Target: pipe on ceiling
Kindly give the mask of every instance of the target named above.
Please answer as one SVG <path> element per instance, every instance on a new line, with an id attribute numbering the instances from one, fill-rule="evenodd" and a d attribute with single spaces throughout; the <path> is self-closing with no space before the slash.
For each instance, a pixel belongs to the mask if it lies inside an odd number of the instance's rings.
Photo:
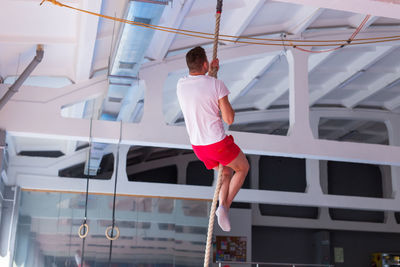
<path id="1" fill-rule="evenodd" d="M 36 54 L 36 55 L 31 62 L 23 72 L 14 83 L 10 86 L 8 90 L 2 98 L 1 97 L 0 104 L 0 110 L 1 110 L 11 97 L 15 94 L 32 72 L 41 61 L 43 58 L 44 53 L 43 46 L 44 45 L 37 45 Z"/>

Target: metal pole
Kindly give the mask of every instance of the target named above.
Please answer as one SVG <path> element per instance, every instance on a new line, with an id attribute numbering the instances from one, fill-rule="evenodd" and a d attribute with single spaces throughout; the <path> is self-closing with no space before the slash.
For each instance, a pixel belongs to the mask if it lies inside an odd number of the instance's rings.
<path id="1" fill-rule="evenodd" d="M 14 84 L 10 86 L 10 87 L 6 93 L 0 100 L 0 111 L 2 108 L 8 101 L 18 90 L 25 81 L 36 67 L 41 61 L 43 57 L 44 53 L 43 49 L 43 45 L 37 45 L 36 55 L 29 65 L 27 67 L 14 83 Z"/>

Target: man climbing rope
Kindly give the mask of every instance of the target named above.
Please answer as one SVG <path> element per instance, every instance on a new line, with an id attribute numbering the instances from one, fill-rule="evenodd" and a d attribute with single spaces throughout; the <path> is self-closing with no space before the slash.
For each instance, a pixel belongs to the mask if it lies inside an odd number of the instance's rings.
<path id="1" fill-rule="evenodd" d="M 244 154 L 239 147 L 235 144 L 232 136 L 227 136 L 224 129 L 222 119 L 229 125 L 233 123 L 235 114 L 228 99 L 229 90 L 222 81 L 206 75 L 218 71 L 219 67 L 219 63 L 218 59 L 212 61 L 210 67 L 205 51 L 202 47 L 195 47 L 186 54 L 186 60 L 189 71 L 189 75 L 179 80 L 177 86 L 177 95 L 185 121 L 187 131 L 194 151 L 196 155 L 205 165 L 207 169 L 212 169 L 217 170 L 220 163 L 224 166 L 222 172 L 222 183 L 219 195 L 219 206 L 216 212 L 218 219 L 218 223 L 223 231 L 230 231 L 231 227 L 228 212 L 234 198 L 241 187 L 248 172 L 249 168 L 249 164 Z"/>

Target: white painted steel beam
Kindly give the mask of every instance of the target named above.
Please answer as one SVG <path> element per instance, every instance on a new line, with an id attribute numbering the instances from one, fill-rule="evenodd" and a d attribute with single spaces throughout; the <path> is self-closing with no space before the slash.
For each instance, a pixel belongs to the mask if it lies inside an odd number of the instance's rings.
<path id="1" fill-rule="evenodd" d="M 240 202 L 281 205 L 319 207 L 325 207 L 368 210 L 383 211 L 400 211 L 399 199 L 381 199 L 365 197 L 360 197 L 336 195 L 328 195 L 312 190 L 308 193 L 284 192 L 267 190 L 245 189 L 241 189 L 235 199 L 235 201 Z M 129 182 L 122 174 L 118 179 L 118 194 L 123 195 L 178 198 L 206 200 L 210 201 L 212 198 L 214 187 L 154 183 L 138 182 Z M 50 187 L 52 191 L 75 192 L 84 192 L 86 187 L 86 179 L 73 179 L 74 183 L 70 183 L 72 178 L 65 178 L 36 175 L 20 174 L 17 178 L 17 183 L 22 189 L 29 190 L 43 190 L 48 191 Z M 94 193 L 113 194 L 114 179 L 109 180 L 91 180 L 90 185 L 89 192 Z"/>
<path id="2" fill-rule="evenodd" d="M 272 110 L 266 110 L 252 111 L 238 112 L 235 114 L 235 118 L 234 125 L 239 124 L 246 124 L 275 121 L 288 121 L 289 119 L 289 110 L 287 109 L 276 109 Z"/>
<path id="3" fill-rule="evenodd" d="M 254 105 L 257 109 L 263 110 L 266 109 L 272 105 L 277 100 L 281 97 L 288 91 L 289 87 L 288 77 L 284 77 L 280 83 L 273 88 L 271 89 L 272 93 L 267 93 L 264 97 L 258 100 Z M 325 60 L 330 57 L 334 54 L 334 50 L 329 52 L 316 54 L 311 55 L 309 59 L 308 66 L 308 72 L 310 73 L 315 70 L 315 68 Z"/>
<path id="4" fill-rule="evenodd" d="M 375 81 L 370 84 L 365 88 L 360 88 L 356 93 L 342 101 L 343 105 L 344 105 L 349 108 L 353 108 L 363 101 L 367 99 L 369 97 L 385 89 L 400 78 L 398 74 L 399 73 L 382 73 L 382 76 Z M 389 109 L 390 109 L 390 104 L 386 103 L 383 105 Z M 394 46 L 389 52 L 389 53 L 394 50 Z M 387 106 L 384 105 L 386 104 Z"/>
<path id="5" fill-rule="evenodd" d="M 341 102 L 348 108 L 353 108 L 371 96 L 387 88 L 391 83 L 395 82 L 400 78 L 398 74 L 392 73 L 385 74 L 376 81 L 369 85 L 365 88 L 361 88 L 354 94 Z M 396 97 L 388 101 L 384 102 L 384 107 L 388 109 L 388 110 L 392 110 L 397 107 L 400 103 L 395 101 L 399 101 Z"/>
<path id="6" fill-rule="evenodd" d="M 385 56 L 392 51 L 392 47 L 386 46 L 388 47 L 375 47 L 376 51 L 370 52 L 365 53 L 365 55 L 351 63 L 346 69 L 346 71 L 340 74 L 336 75 L 334 79 L 331 79 L 324 84 L 320 88 L 313 91 L 310 96 L 310 106 L 314 105 L 317 101 L 321 99 L 325 96 L 333 91 L 338 88 L 343 87 L 345 82 L 350 80 L 356 75 L 358 75 L 366 70 L 374 64 L 380 59 Z"/>
<path id="7" fill-rule="evenodd" d="M 221 23 L 223 25 L 220 30 L 220 34 L 235 36 L 241 36 L 244 31 L 254 18 L 257 14 L 260 9 L 262 8 L 266 1 L 264 0 L 254 0 L 252 1 L 244 2 L 245 7 L 238 9 L 238 13 L 232 14 L 230 18 L 226 19 L 224 16 Z"/>
<path id="8" fill-rule="evenodd" d="M 337 10 L 345 11 L 364 14 L 370 14 L 376 16 L 395 18 L 400 19 L 400 5 L 388 2 L 372 0 L 349 0 L 345 1 L 337 0 L 281 0 L 278 1 L 283 2 L 297 4 L 323 8 Z"/>
<path id="9" fill-rule="evenodd" d="M 76 50 L 75 77 L 75 82 L 85 81 L 85 80 L 89 79 L 92 69 L 92 65 L 93 57 L 97 34 L 97 30 L 99 22 L 99 17 L 90 14 L 80 13 L 79 15 L 80 25 L 77 38 L 78 42 Z M 85 10 L 89 10 L 95 13 L 101 13 L 102 0 L 84 0 L 81 8 Z"/>
<path id="10" fill-rule="evenodd" d="M 354 28 L 358 28 L 366 17 L 366 15 L 364 14 L 358 14 L 355 16 L 351 17 L 349 23 L 350 21 L 350 26 L 352 26 Z M 379 17 L 375 16 L 371 16 L 364 25 L 361 29 L 360 31 L 364 31 L 366 29 L 376 21 Z"/>
<path id="11" fill-rule="evenodd" d="M 361 127 L 367 123 L 368 123 L 368 121 L 360 120 L 356 121 L 348 121 L 350 122 L 346 125 L 337 129 L 331 133 L 326 136 L 324 136 L 324 139 L 336 140 L 337 139 L 352 131 L 353 131 Z"/>
<path id="12" fill-rule="evenodd" d="M 277 46 L 250 45 L 240 44 L 229 44 L 219 47 L 218 56 L 221 62 L 228 62 L 238 60 L 244 60 L 247 58 L 251 58 L 258 57 L 262 55 L 279 51 L 284 51 L 283 47 L 278 44 Z M 332 30 L 327 33 L 323 31 L 315 31 L 305 32 L 300 36 L 290 36 L 290 38 L 300 38 L 306 40 L 311 40 L 315 39 L 320 40 L 334 39 L 343 40 L 347 40 L 355 30 L 351 29 L 349 30 L 342 30 L 334 31 Z M 141 70 L 152 68 L 162 65 L 170 71 L 168 72 L 175 72 L 186 68 L 185 55 L 181 53 L 180 55 L 172 56 L 165 59 L 161 62 L 148 62 L 143 64 Z M 390 30 L 380 31 L 368 29 L 364 32 L 359 33 L 356 37 L 363 38 L 375 38 L 385 36 L 399 35 L 397 31 Z M 312 62 L 315 57 L 315 64 L 319 64 L 318 57 L 321 57 L 321 63 L 325 58 L 324 54 L 328 57 L 331 53 L 322 53 L 320 56 L 311 55 L 310 68 L 314 67 Z M 396 42 L 389 42 L 387 43 L 381 43 L 380 46 L 393 46 Z M 376 45 L 375 43 L 370 45 L 363 45 L 364 47 L 368 47 L 372 46 L 374 50 Z M 207 53 L 211 53 L 212 49 L 207 49 Z"/>
<path id="13" fill-rule="evenodd" d="M 333 220 L 329 218 L 325 217 L 321 217 L 317 219 L 299 218 L 290 217 L 268 216 L 262 215 L 255 203 L 252 209 L 252 224 L 258 226 L 286 227 L 293 228 L 323 229 L 336 230 L 358 231 L 377 232 L 389 232 L 396 233 L 400 232 L 400 227 L 397 223 L 392 221 L 385 223 L 359 222 L 361 221 L 347 221 Z"/>
<path id="14" fill-rule="evenodd" d="M 400 106 L 400 96 L 397 96 L 392 99 L 385 101 L 383 105 L 386 109 L 392 111 L 396 109 Z M 395 84 L 399 84 L 396 82 L 399 81 L 400 83 L 400 78 L 398 75 L 396 80 L 393 79 L 393 83 L 391 84 L 397 83 Z M 400 70 L 398 67 L 396 73 L 392 73 L 394 74 L 392 75 L 398 74 L 398 70 Z M 389 87 L 392 85 L 388 85 Z M 393 77 L 395 76 L 391 76 Z"/>
<path id="15" fill-rule="evenodd" d="M 272 155 L 320 159 L 326 159 L 358 162 L 400 165 L 400 147 L 365 144 L 361 144 L 323 140 L 316 140 L 309 135 L 277 136 L 237 132 L 235 138 L 244 151 L 249 154 Z M 86 88 L 77 88 L 72 92 L 58 92 L 59 96 L 46 96 L 47 101 L 42 102 L 38 95 L 35 102 L 17 102 L 15 98 L 10 101 L 11 105 L 6 105 L 0 113 L 0 126 L 6 129 L 12 135 L 88 141 L 90 124 L 88 120 L 61 118 L 59 114 L 59 107 L 67 103 L 94 93 L 100 93 L 105 87 L 94 86 Z M 142 73 L 147 85 L 144 109 L 144 116 L 141 122 L 137 124 L 129 123 L 123 123 L 122 132 L 122 143 L 132 145 L 142 145 L 191 149 L 185 127 L 168 126 L 164 123 L 162 111 L 162 87 L 164 79 L 168 74 L 168 70 L 160 67 L 148 69 Z M 117 143 L 119 138 L 120 125 L 116 122 L 106 121 L 93 121 L 93 129 L 92 134 L 94 142 Z M 300 132 L 309 127 L 309 121 L 304 119 L 304 124 L 296 124 Z M 158 79 L 153 79 L 153 71 L 158 73 Z M 61 97 L 62 93 L 67 95 L 66 100 Z M 306 116 L 297 110 L 295 114 Z M 26 97 L 33 96 L 27 93 Z M 305 83 L 300 81 L 297 85 Z M 23 100 L 22 94 L 19 101 Z"/>
<path id="16" fill-rule="evenodd" d="M 180 28 L 181 25 L 185 17 L 190 11 L 195 0 L 187 0 L 179 3 L 174 2 L 171 8 L 165 8 L 162 18 L 166 20 L 164 23 L 159 24 L 159 26 L 169 27 L 174 28 Z M 177 34 L 159 31 L 155 31 L 152 41 L 146 53 L 146 56 L 154 60 L 159 61 L 163 59 L 167 53 L 176 35 Z"/>
<path id="17" fill-rule="evenodd" d="M 257 82 L 262 75 L 275 63 L 277 56 L 275 55 L 269 55 L 260 60 L 256 60 L 251 64 L 247 70 L 243 70 L 244 74 L 243 75 L 244 79 L 239 82 L 234 83 L 234 85 L 229 88 L 230 92 L 229 98 L 231 103 L 234 103 L 234 101 L 248 92 Z"/>
<path id="18" fill-rule="evenodd" d="M 289 28 L 288 28 L 287 32 L 293 35 L 296 35 L 300 34 L 307 29 L 309 25 L 310 25 L 321 15 L 324 10 L 324 9 L 316 7 L 307 6 L 303 6 L 299 13 L 295 15 L 293 19 L 289 22 L 290 24 Z"/>
<path id="19" fill-rule="evenodd" d="M 301 139 L 305 140 L 309 139 L 313 139 L 313 136 L 310 125 L 309 104 L 308 70 L 308 60 L 309 54 L 298 50 L 293 49 L 288 51 L 287 56 L 289 67 L 289 121 L 290 125 L 288 131 L 288 136 L 297 136 Z"/>

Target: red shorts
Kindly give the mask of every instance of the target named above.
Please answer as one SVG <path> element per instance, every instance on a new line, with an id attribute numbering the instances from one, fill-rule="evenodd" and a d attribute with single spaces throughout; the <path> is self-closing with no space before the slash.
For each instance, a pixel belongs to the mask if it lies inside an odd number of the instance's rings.
<path id="1" fill-rule="evenodd" d="M 241 150 L 234 142 L 233 136 L 229 135 L 222 140 L 216 143 L 202 146 L 198 146 L 192 145 L 192 147 L 196 155 L 205 165 L 207 169 L 212 169 L 218 166 L 220 163 L 225 166 L 227 165 L 238 156 Z"/>

